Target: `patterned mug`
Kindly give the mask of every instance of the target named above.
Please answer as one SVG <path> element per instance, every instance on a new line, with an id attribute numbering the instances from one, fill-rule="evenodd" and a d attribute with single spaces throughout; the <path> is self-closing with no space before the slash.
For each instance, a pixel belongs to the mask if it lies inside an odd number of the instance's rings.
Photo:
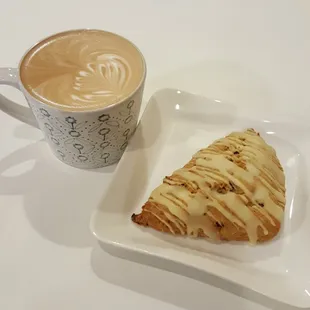
<path id="1" fill-rule="evenodd" d="M 43 133 L 46 140 L 55 156 L 63 162 L 69 165 L 80 168 L 89 169 L 102 167 L 118 162 L 125 150 L 129 140 L 136 128 L 141 105 L 146 73 L 146 66 L 143 56 L 140 52 L 144 70 L 141 81 L 137 87 L 129 96 L 124 98 L 120 101 L 105 107 L 94 110 L 78 111 L 66 111 L 54 106 L 51 106 L 41 101 L 30 94 L 22 83 L 20 76 L 20 64 L 18 69 L 10 68 L 0 68 L 0 84 L 10 85 L 20 90 L 24 95 L 29 105 L 30 109 L 13 102 L 0 95 L 0 109 L 12 116 L 26 123 L 40 128 Z M 23 58 L 27 55 L 28 51 Z"/>

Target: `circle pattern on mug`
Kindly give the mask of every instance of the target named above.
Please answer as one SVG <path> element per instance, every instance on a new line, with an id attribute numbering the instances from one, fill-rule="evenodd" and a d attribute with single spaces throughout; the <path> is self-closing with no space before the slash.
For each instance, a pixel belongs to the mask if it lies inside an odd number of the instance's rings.
<path id="1" fill-rule="evenodd" d="M 122 105 L 112 113 L 99 113 L 86 117 L 81 112 L 81 117 L 77 114 L 71 115 L 68 112 L 67 115 L 58 114 L 46 107 L 32 107 L 36 117 L 44 127 L 40 126 L 46 137 L 52 142 L 51 147 L 55 149 L 55 153 L 59 159 L 70 165 L 84 168 L 105 166 L 116 162 L 121 156 L 128 145 L 128 141 L 135 129 L 137 122 L 138 112 L 135 108 L 135 100 L 129 100 L 126 104 Z"/>

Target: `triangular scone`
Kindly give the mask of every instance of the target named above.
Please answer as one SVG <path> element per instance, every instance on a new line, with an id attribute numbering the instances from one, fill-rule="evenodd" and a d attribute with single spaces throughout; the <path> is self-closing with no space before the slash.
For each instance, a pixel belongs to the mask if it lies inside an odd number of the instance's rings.
<path id="1" fill-rule="evenodd" d="M 188 164 L 164 179 L 163 183 L 152 192 L 150 197 L 143 207 L 141 213 L 137 215 L 133 214 L 132 219 L 135 223 L 168 233 L 210 238 L 216 240 L 262 242 L 272 239 L 279 232 L 283 217 L 285 205 L 285 178 L 283 170 L 274 149 L 270 146 L 252 128 L 242 132 L 235 132 L 222 139 L 217 140 L 208 147 L 197 152 Z"/>

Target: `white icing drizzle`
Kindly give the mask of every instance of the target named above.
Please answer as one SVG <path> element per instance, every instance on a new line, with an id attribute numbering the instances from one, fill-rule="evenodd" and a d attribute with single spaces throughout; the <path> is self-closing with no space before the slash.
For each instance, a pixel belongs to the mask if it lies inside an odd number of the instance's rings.
<path id="1" fill-rule="evenodd" d="M 199 229 L 212 239 L 216 239 L 217 235 L 212 228 L 212 220 L 216 220 L 212 213 L 212 209 L 219 211 L 227 220 L 245 230 L 251 243 L 256 243 L 258 238 L 258 227 L 262 229 L 264 235 L 268 235 L 268 231 L 261 218 L 262 217 L 272 225 L 276 226 L 276 221 L 281 223 L 283 216 L 285 201 L 284 174 L 272 147 L 268 146 L 254 131 L 248 130 L 241 133 L 234 133 L 213 143 L 211 146 L 196 153 L 192 160 L 193 164 L 175 171 L 171 177 L 166 177 L 163 183 L 151 193 L 150 201 L 155 202 L 159 205 L 165 206 L 174 217 L 167 217 L 168 212 L 164 213 L 167 218 L 176 225 L 183 235 L 182 227 L 176 222 L 175 217 L 187 226 L 187 234 L 198 235 Z M 224 193 L 215 188 L 220 183 L 225 185 Z M 251 209 L 262 215 L 259 218 Z M 233 156 L 233 152 L 237 152 L 239 157 Z M 235 187 L 231 192 L 231 186 Z"/>

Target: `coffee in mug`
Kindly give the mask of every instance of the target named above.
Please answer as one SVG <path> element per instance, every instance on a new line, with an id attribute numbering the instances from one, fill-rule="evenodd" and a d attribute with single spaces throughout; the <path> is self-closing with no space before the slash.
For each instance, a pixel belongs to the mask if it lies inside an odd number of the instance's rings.
<path id="1" fill-rule="evenodd" d="M 143 56 L 136 46 L 126 39 L 116 34 L 99 30 L 74 30 L 53 35 L 41 41 L 31 48 L 22 59 L 18 70 L 9 68 L 0 69 L 0 84 L 12 85 L 20 89 L 24 94 L 39 126 L 42 131 L 54 154 L 62 161 L 72 166 L 84 168 L 96 168 L 111 164 L 118 161 L 123 153 L 136 126 L 140 109 L 146 72 L 146 66 Z M 16 107 L 21 111 L 25 108 L 8 102 L 6 112 L 29 123 L 34 123 L 32 116 L 29 112 L 16 113 Z"/>
<path id="2" fill-rule="evenodd" d="M 102 108 L 118 102 L 131 95 L 139 85 L 144 75 L 144 62 L 140 53 L 128 40 L 110 33 L 94 30 L 82 30 L 58 34 L 42 41 L 29 51 L 23 60 L 20 67 L 20 77 L 25 88 L 32 96 L 48 105 L 68 111 L 88 111 Z"/>

